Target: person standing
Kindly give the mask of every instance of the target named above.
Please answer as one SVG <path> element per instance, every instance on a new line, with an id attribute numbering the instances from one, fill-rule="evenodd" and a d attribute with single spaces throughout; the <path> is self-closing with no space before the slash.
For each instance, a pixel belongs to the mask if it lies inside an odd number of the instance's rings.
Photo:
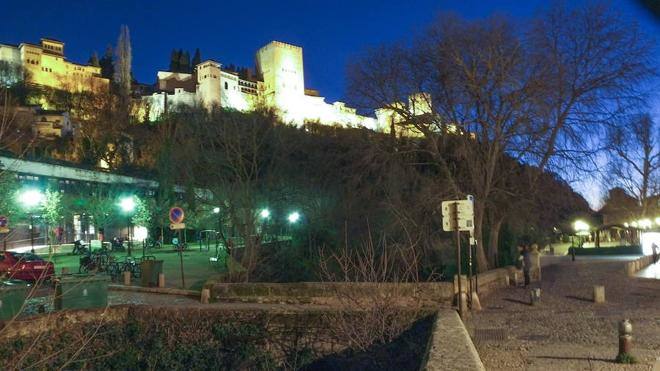
<path id="1" fill-rule="evenodd" d="M 530 272 L 532 264 L 530 249 L 528 245 L 525 245 L 522 250 L 523 266 L 524 279 L 525 287 L 529 286 L 530 280 Z"/>

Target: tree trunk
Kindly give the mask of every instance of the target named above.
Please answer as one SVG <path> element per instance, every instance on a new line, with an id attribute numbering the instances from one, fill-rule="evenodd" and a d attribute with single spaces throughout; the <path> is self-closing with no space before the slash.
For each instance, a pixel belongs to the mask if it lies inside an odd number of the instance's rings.
<path id="1" fill-rule="evenodd" d="M 488 270 L 488 261 L 485 253 L 483 239 L 483 228 L 484 210 L 484 206 L 483 202 L 475 201 L 474 210 L 475 223 L 474 236 L 476 240 L 477 244 L 476 251 L 476 255 L 477 265 L 479 272 L 484 272 Z"/>
<path id="2" fill-rule="evenodd" d="M 503 221 L 504 220 L 500 218 L 490 225 L 490 230 L 488 256 L 489 262 L 492 267 L 497 267 L 499 264 L 498 258 L 499 248 L 498 250 L 499 244 L 499 234 Z"/>

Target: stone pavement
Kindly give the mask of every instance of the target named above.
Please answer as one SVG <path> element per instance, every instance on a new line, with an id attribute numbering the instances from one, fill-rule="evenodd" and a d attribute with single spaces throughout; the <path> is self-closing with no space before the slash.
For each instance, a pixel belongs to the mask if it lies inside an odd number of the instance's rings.
<path id="1" fill-rule="evenodd" d="M 509 370 L 514 369 L 537 370 L 611 369 L 646 370 L 660 369 L 660 281 L 627 277 L 623 271 L 624 260 L 579 258 L 576 262 L 564 258 L 544 268 L 543 282 L 535 284 L 542 289 L 540 305 L 529 306 L 529 288 L 515 287 L 499 289 L 480 299 L 485 310 L 470 317 L 466 323 L 485 367 L 489 370 Z M 624 366 L 612 362 L 618 351 L 617 322 L 628 317 L 633 324 L 633 355 L 640 361 L 635 366 Z M 605 285 L 607 303 L 597 305 L 591 301 L 594 285 Z"/>
<path id="2" fill-rule="evenodd" d="M 636 277 L 654 279 L 660 280 L 660 263 L 656 263 L 645 268 L 636 273 Z"/>

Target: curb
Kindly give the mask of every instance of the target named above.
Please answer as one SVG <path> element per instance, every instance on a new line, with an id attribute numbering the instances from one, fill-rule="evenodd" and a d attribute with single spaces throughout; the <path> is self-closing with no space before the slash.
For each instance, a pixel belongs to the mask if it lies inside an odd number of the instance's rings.
<path id="1" fill-rule="evenodd" d="M 420 370 L 424 371 L 449 370 L 461 370 L 470 371 L 474 370 L 485 371 L 485 368 L 469 335 L 463 323 L 458 314 L 455 310 L 446 309 L 436 312 L 431 335 L 429 339 L 425 356 Z"/>

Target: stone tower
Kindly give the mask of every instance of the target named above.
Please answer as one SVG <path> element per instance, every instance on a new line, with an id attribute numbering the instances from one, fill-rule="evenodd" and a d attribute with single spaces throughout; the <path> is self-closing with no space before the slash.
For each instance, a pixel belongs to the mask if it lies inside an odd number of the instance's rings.
<path id="1" fill-rule="evenodd" d="M 265 104 L 279 109 L 285 119 L 299 121 L 302 117 L 304 109 L 303 105 L 305 90 L 302 48 L 300 47 L 276 41 L 272 41 L 257 51 L 256 58 L 257 72 L 262 76 L 264 85 L 264 100 Z"/>
<path id="2" fill-rule="evenodd" d="M 210 110 L 212 107 L 221 105 L 221 64 L 210 59 L 199 64 L 196 68 L 198 84 L 197 89 L 197 94 L 203 107 Z"/>

